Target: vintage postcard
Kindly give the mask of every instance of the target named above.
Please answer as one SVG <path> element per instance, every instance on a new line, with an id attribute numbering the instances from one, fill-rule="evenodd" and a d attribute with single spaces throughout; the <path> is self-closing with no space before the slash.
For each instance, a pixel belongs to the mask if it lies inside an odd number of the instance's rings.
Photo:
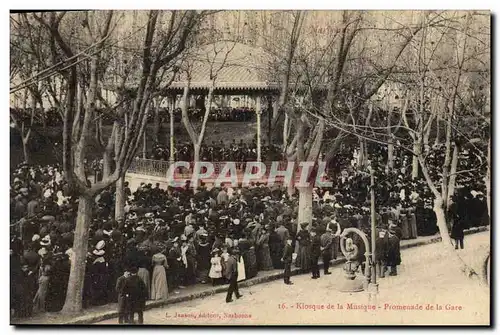
<path id="1" fill-rule="evenodd" d="M 374 11 L 354 10 L 245 10 L 92 10 L 84 11 L 10 12 L 10 324 L 163 325 L 490 325 L 491 99 L 491 15 L 489 11 L 443 10 Z"/>

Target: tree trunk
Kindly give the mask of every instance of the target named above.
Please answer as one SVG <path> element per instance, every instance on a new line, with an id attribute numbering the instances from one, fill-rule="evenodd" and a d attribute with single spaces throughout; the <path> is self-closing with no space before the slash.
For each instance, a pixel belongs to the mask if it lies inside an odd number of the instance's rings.
<path id="1" fill-rule="evenodd" d="M 287 193 L 290 198 L 295 194 L 296 190 L 295 185 L 297 170 L 295 165 L 294 166 L 294 170 L 293 168 L 292 176 L 290 179 L 290 181 L 287 186 Z M 289 163 L 292 160 L 288 160 Z M 295 164 L 297 164 L 299 163 L 295 162 Z M 300 226 L 300 223 L 299 224 Z"/>
<path id="2" fill-rule="evenodd" d="M 147 157 L 147 145 L 146 136 L 146 132 L 144 132 L 143 135 L 143 159 L 146 159 Z"/>
<path id="3" fill-rule="evenodd" d="M 30 164 L 30 159 L 29 142 L 29 137 L 28 135 L 25 139 L 23 134 L 22 136 L 23 153 L 24 161 L 28 164 Z"/>
<path id="4" fill-rule="evenodd" d="M 153 129 L 152 136 L 153 142 L 159 142 L 159 134 L 161 126 L 160 114 L 159 110 L 160 108 L 160 104 L 159 100 L 158 100 L 155 105 L 154 112 Z"/>
<path id="5" fill-rule="evenodd" d="M 435 117 L 434 113 L 430 116 L 430 120 L 428 120 L 429 124 L 428 123 L 428 127 L 425 128 L 423 142 L 425 150 L 427 150 L 428 147 L 429 149 L 429 141 L 432 127 L 432 123 Z"/>
<path id="6" fill-rule="evenodd" d="M 193 162 L 199 162 L 200 160 L 200 153 L 201 145 L 194 143 L 196 144 L 193 144 L 194 154 L 193 158 Z"/>
<path id="7" fill-rule="evenodd" d="M 444 208 L 444 202 L 441 194 L 430 177 L 429 173 L 422 156 L 419 156 L 419 162 L 423 175 L 426 180 L 429 187 L 434 195 L 434 205 L 433 209 L 437 219 L 437 224 L 442 241 L 443 242 L 445 258 L 451 260 L 449 261 L 460 265 L 460 270 L 465 273 L 469 277 L 478 276 L 477 272 L 465 263 L 458 253 L 454 250 L 449 233 L 449 231 L 446 220 L 446 214 Z"/>
<path id="8" fill-rule="evenodd" d="M 71 147 L 72 145 L 72 130 L 75 112 L 75 102 L 77 90 L 77 79 L 76 64 L 70 68 L 69 79 L 67 83 L 67 94 L 65 99 L 66 103 L 65 108 L 63 108 L 63 169 L 67 176 L 71 175 L 73 171 L 72 154 L 73 152 Z M 64 90 L 60 89 L 61 93 Z"/>
<path id="9" fill-rule="evenodd" d="M 391 171 L 394 167 L 394 149 L 393 138 L 391 135 L 388 140 L 388 155 L 387 166 Z M 417 163 L 418 165 L 418 160 Z"/>
<path id="10" fill-rule="evenodd" d="M 456 183 L 456 176 L 458 161 L 458 148 L 455 144 L 452 157 L 451 168 L 448 186 L 448 198 L 446 204 L 446 206 L 448 209 L 451 203 L 451 199 L 454 194 Z"/>
<path id="11" fill-rule="evenodd" d="M 440 197 L 435 197 L 434 201 L 434 205 L 433 209 L 436 215 L 438 230 L 439 228 L 440 235 L 444 244 L 445 244 L 445 247 L 451 246 L 452 244 L 446 220 L 446 217 L 444 207 L 443 199 Z"/>
<path id="12" fill-rule="evenodd" d="M 125 204 L 124 183 L 124 175 L 117 180 L 116 185 L 116 189 L 115 210 L 115 221 L 122 220 L 125 218 L 125 209 L 124 211 Z"/>
<path id="13" fill-rule="evenodd" d="M 434 143 L 434 145 L 439 145 L 440 143 L 440 119 L 439 115 L 440 114 L 436 115 L 436 133 Z"/>
<path id="14" fill-rule="evenodd" d="M 297 222 L 298 226 L 297 231 L 301 230 L 300 229 L 300 224 L 304 222 L 308 222 L 310 228 L 312 221 L 312 209 L 313 195 L 312 197 L 313 187 L 311 186 L 307 187 L 298 187 L 299 193 L 299 205 L 298 218 Z"/>
<path id="15" fill-rule="evenodd" d="M 463 273 L 465 273 L 467 277 L 470 277 L 476 279 L 480 279 L 480 269 L 479 273 L 466 263 L 454 249 L 451 239 L 446 221 L 446 218 L 444 208 L 443 198 L 439 197 L 434 199 L 434 211 L 436 215 L 437 219 L 437 224 L 443 244 L 444 248 L 443 253 L 445 257 L 448 261 L 457 265 Z"/>
<path id="16" fill-rule="evenodd" d="M 394 137 L 393 132 L 391 126 L 392 110 L 386 103 L 386 109 L 388 110 L 387 123 L 388 146 L 388 151 L 387 166 L 390 171 L 394 168 Z"/>
<path id="17" fill-rule="evenodd" d="M 288 114 L 285 113 L 285 116 L 283 130 L 283 148 L 284 152 L 286 151 L 288 139 L 288 129 L 289 119 Z"/>
<path id="18" fill-rule="evenodd" d="M 366 160 L 367 158 L 365 154 L 366 152 L 365 147 L 365 143 L 363 139 L 359 138 L 359 149 L 357 161 L 358 168 L 365 166 Z"/>
<path id="19" fill-rule="evenodd" d="M 82 300 L 86 263 L 86 259 L 88 248 L 89 228 L 92 217 L 92 212 L 93 198 L 89 196 L 83 195 L 79 197 L 79 204 L 74 235 L 73 252 L 74 252 L 73 259 L 71 263 L 71 267 L 66 298 L 62 313 L 69 314 L 78 314 L 82 312 Z"/>
<path id="20" fill-rule="evenodd" d="M 417 177 L 418 179 L 419 171 L 419 165 L 418 156 L 416 155 L 420 154 L 421 146 L 421 144 L 419 140 L 418 140 L 414 143 L 413 147 L 413 151 L 417 154 L 413 156 L 412 161 L 412 180 L 415 180 Z"/>

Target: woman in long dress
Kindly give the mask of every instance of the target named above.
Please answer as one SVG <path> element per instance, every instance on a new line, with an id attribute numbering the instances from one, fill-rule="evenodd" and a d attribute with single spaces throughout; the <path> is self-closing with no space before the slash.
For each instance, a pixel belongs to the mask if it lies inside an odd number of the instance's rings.
<path id="1" fill-rule="evenodd" d="M 409 220 L 408 218 L 410 229 L 410 238 L 413 239 L 417 238 L 418 236 L 417 229 L 415 211 L 414 213 L 414 208 L 410 208 L 408 214 Z"/>
<path id="2" fill-rule="evenodd" d="M 96 306 L 102 306 L 108 302 L 107 298 L 108 296 L 107 288 L 107 284 L 109 277 L 108 268 L 108 264 L 104 256 L 104 250 L 94 250 L 93 252 L 96 257 L 90 266 L 90 291 L 91 297 L 90 301 L 91 305 Z"/>
<path id="3" fill-rule="evenodd" d="M 272 270 L 273 268 L 272 260 L 271 258 L 269 244 L 269 234 L 267 226 L 262 229 L 262 232 L 257 242 L 258 246 L 259 253 L 259 257 L 258 258 L 260 262 L 259 265 L 259 269 L 265 271 Z"/>
<path id="4" fill-rule="evenodd" d="M 311 263 L 310 259 L 311 237 L 309 232 L 306 228 L 308 224 L 303 222 L 301 225 L 301 230 L 297 234 L 297 240 L 299 245 L 298 249 L 298 253 L 296 261 L 296 267 L 300 267 L 303 272 L 308 272 L 310 269 Z"/>
<path id="5" fill-rule="evenodd" d="M 242 238 L 240 239 L 238 243 L 241 255 L 243 258 L 245 265 L 245 270 L 246 278 L 248 279 L 252 278 L 256 276 L 258 271 L 257 259 L 256 257 L 255 248 L 253 244 L 250 240 L 246 238 L 246 234 L 243 234 Z"/>
<path id="6" fill-rule="evenodd" d="M 402 234 L 402 239 L 409 239 L 410 237 L 410 228 L 408 218 L 408 214 L 407 216 L 406 210 L 401 210 L 400 215 L 401 215 L 400 218 Z"/>
<path id="7" fill-rule="evenodd" d="M 272 260 L 272 264 L 274 269 L 283 269 L 284 267 L 283 262 L 281 262 L 282 255 L 284 246 L 282 243 L 281 239 L 277 232 L 273 229 L 272 228 L 269 234 L 269 241 L 270 255 Z"/>
<path id="8" fill-rule="evenodd" d="M 151 300 L 164 300 L 168 298 L 168 289 L 166 273 L 165 268 L 167 264 L 167 259 L 165 255 L 159 252 L 153 255 L 152 260 L 154 268 L 153 271 L 151 289 Z"/>
<path id="9" fill-rule="evenodd" d="M 181 257 L 183 264 L 183 284 L 180 288 L 195 284 L 196 279 L 195 272 L 196 252 L 193 246 L 185 240 L 183 240 L 181 248 Z"/>
<path id="10" fill-rule="evenodd" d="M 146 286 L 148 297 L 151 291 L 151 278 L 150 273 L 148 268 L 150 267 L 150 258 L 146 255 L 145 251 L 140 251 L 140 254 L 138 262 L 138 270 L 137 274 L 139 278 L 143 281 Z"/>
<path id="11" fill-rule="evenodd" d="M 182 271 L 183 264 L 181 260 L 181 255 L 177 239 L 175 239 L 173 245 L 169 250 L 167 259 L 168 269 L 167 273 L 168 277 L 167 282 L 170 286 L 170 290 L 174 290 L 178 288 L 180 284 L 181 275 Z"/>
<path id="12" fill-rule="evenodd" d="M 200 239 L 197 245 L 197 254 L 196 252 L 197 260 L 197 276 L 199 281 L 203 284 L 207 282 L 210 268 L 210 245 L 207 241 L 207 235 L 200 235 Z"/>
<path id="13" fill-rule="evenodd" d="M 41 312 L 45 312 L 45 307 L 49 282 L 49 276 L 50 266 L 44 266 L 42 270 L 42 274 L 38 281 L 38 289 L 35 296 L 33 300 L 33 312 L 36 313 Z"/>

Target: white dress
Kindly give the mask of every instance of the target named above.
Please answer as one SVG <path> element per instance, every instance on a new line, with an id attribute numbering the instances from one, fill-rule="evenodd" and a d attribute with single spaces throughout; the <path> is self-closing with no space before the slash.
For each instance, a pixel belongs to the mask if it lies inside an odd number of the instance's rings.
<path id="1" fill-rule="evenodd" d="M 209 276 L 210 278 L 215 279 L 222 278 L 222 272 L 221 257 L 212 257 L 211 260 L 211 267 L 209 272 Z"/>
<path id="2" fill-rule="evenodd" d="M 238 270 L 238 277 L 237 282 L 242 281 L 246 279 L 245 266 L 243 259 L 243 257 L 240 257 L 240 259 L 237 264 Z"/>

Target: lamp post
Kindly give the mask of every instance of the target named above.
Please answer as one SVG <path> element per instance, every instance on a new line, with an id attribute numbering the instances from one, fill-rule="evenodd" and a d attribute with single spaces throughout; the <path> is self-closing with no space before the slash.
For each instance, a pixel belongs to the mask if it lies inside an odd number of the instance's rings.
<path id="1" fill-rule="evenodd" d="M 358 292 L 369 289 L 371 271 L 370 264 L 370 243 L 365 233 L 355 227 L 345 228 L 340 237 L 340 244 L 341 250 L 347 261 L 344 266 L 346 280 L 339 289 L 340 292 Z M 352 233 L 359 236 L 363 241 L 365 248 L 365 252 L 364 256 L 366 261 L 364 282 L 361 283 L 359 280 L 356 280 L 356 271 L 359 265 L 352 262 L 358 255 L 359 251 L 357 246 L 353 243 L 352 238 L 347 236 Z"/>
<path id="2" fill-rule="evenodd" d="M 371 243 L 372 247 L 371 252 L 372 256 L 371 269 L 372 267 L 371 281 L 369 286 L 370 292 L 374 293 L 378 293 L 378 285 L 376 279 L 376 232 L 376 223 L 375 200 L 375 193 L 374 186 L 375 188 L 374 178 L 374 174 L 373 161 L 370 170 L 370 176 L 371 184 L 370 188 L 371 208 Z"/>

